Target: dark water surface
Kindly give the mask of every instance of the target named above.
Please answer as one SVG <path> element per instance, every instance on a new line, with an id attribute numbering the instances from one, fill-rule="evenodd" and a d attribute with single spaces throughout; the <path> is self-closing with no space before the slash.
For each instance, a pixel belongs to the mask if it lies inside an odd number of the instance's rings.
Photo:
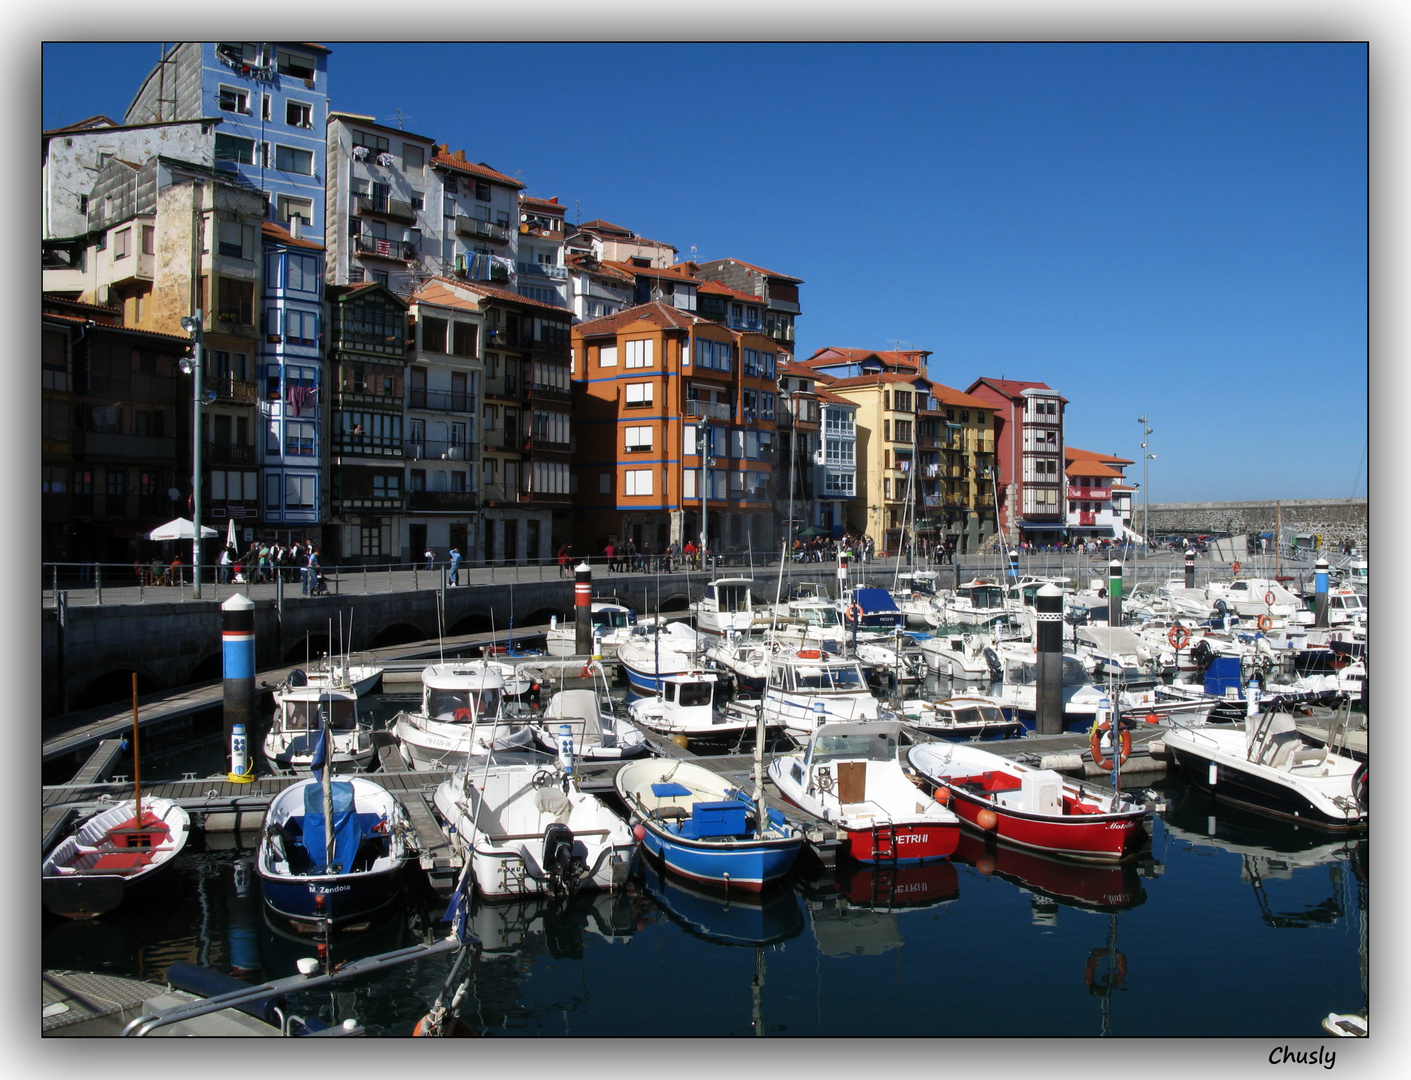
<path id="1" fill-rule="evenodd" d="M 1367 839 L 1341 838 L 1221 808 L 1177 779 L 1154 785 L 1170 804 L 1153 822 L 1150 850 L 1132 867 L 1091 869 L 966 842 L 949 862 L 884 873 L 851 866 L 799 876 L 759 901 L 730 898 L 680 885 L 646 865 L 624 894 L 578 897 L 564 910 L 539 902 L 476 907 L 471 927 L 486 944 L 463 1016 L 484 1034 L 574 1036 L 1241 1036 L 1321 1038 L 1324 1015 L 1367 1008 Z M 43 915 L 42 966 L 161 979 L 170 963 L 184 959 L 253 980 L 291 976 L 298 958 L 316 953 L 312 941 L 266 918 L 248 851 L 232 837 L 200 837 L 142 900 L 94 921 L 78 922 Z M 334 1021 L 356 1016 L 372 1035 L 407 1035 L 440 989 L 451 960 L 439 957 L 299 999 L 297 1007 Z M 333 940 L 333 959 L 352 959 L 435 937 L 443 904 L 414 888 L 399 908 L 369 930 Z M 152 781 L 221 768 L 220 739 L 199 722 L 185 731 L 143 738 L 143 777 Z M 380 724 L 413 696 L 388 695 L 377 703 Z"/>

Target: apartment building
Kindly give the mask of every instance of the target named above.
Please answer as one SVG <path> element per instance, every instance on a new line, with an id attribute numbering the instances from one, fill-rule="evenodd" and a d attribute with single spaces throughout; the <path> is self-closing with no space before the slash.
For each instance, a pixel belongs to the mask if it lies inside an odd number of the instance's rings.
<path id="1" fill-rule="evenodd" d="M 821 530 L 822 534 L 835 538 L 846 532 L 861 533 L 862 514 L 853 514 L 857 492 L 857 404 L 821 386 L 815 392 L 821 427 L 820 448 L 814 455 L 815 496 L 810 508 L 815 516 L 809 523 Z M 806 399 L 802 402 L 791 402 L 788 408 L 806 404 Z"/>
<path id="2" fill-rule="evenodd" d="M 370 565 L 400 561 L 406 544 L 401 534 L 404 509 L 405 443 L 404 416 L 407 357 L 409 342 L 407 301 L 383 283 L 370 281 L 351 285 L 327 286 L 328 324 L 329 459 L 331 472 L 330 514 L 324 526 L 325 561 Z"/>
<path id="3" fill-rule="evenodd" d="M 483 163 L 469 162 L 463 150 L 454 151 L 426 136 L 376 123 L 372 117 L 335 111 L 328 116 L 326 147 L 329 196 L 328 278 L 333 285 L 375 280 L 407 298 L 431 276 L 446 276 L 513 286 L 517 276 L 518 198 L 523 184 Z"/>
<path id="4" fill-rule="evenodd" d="M 574 380 L 581 385 L 576 413 L 579 436 L 576 535 L 590 537 L 594 549 L 631 540 L 640 550 L 663 551 L 671 542 L 701 541 L 703 530 L 711 550 L 772 550 L 782 539 L 774 519 L 778 388 L 776 382 L 778 355 L 772 340 L 760 333 L 737 333 L 658 299 L 573 328 Z"/>
<path id="5" fill-rule="evenodd" d="M 803 280 L 732 258 L 726 258 L 696 263 L 697 275 L 704 280 L 716 281 L 748 297 L 757 299 L 763 306 L 761 331 L 773 340 L 779 353 L 790 360 L 794 359 L 795 320 L 801 312 L 799 301 L 799 287 Z"/>
<path id="6" fill-rule="evenodd" d="M 948 542 L 959 553 L 977 552 L 996 533 L 994 464 L 994 410 L 983 400 L 943 384 L 931 382 L 929 399 L 918 413 L 919 478 L 921 501 L 917 519 L 926 523 L 928 539 Z"/>
<path id="7" fill-rule="evenodd" d="M 517 258 L 518 283 L 516 291 L 527 298 L 558 307 L 571 307 L 568 267 L 565 262 L 565 209 L 555 196 L 547 199 L 528 196 L 520 192 L 519 197 L 519 234 Z"/>
<path id="8" fill-rule="evenodd" d="M 1067 510 L 1066 528 L 1069 541 L 1113 539 L 1121 540 L 1131 533 L 1133 487 L 1125 482 L 1125 468 L 1135 463 L 1130 459 L 1064 446 Z"/>
<path id="9" fill-rule="evenodd" d="M 301 217 L 304 237 L 323 242 L 325 227 L 324 144 L 328 94 L 327 62 L 330 49 L 320 45 L 301 42 L 228 42 L 178 43 L 164 54 L 142 84 L 124 116 L 124 125 L 142 125 L 220 117 L 207 134 L 214 165 L 265 196 L 263 218 L 288 227 L 291 217 Z M 176 153 L 173 147 L 163 147 L 162 153 Z"/>
<path id="10" fill-rule="evenodd" d="M 1005 544 L 1013 545 L 1023 542 L 1044 546 L 1063 542 L 1067 517 L 1066 480 L 1064 469 L 1063 421 L 1066 399 L 1044 383 L 983 377 L 968 386 L 966 393 L 982 400 L 994 411 L 994 440 L 1000 504 L 997 511 Z"/>
<path id="11" fill-rule="evenodd" d="M 810 369 L 781 359 L 776 365 L 779 393 L 777 414 L 778 468 L 776 472 L 776 505 L 780 521 L 793 521 L 787 531 L 790 541 L 809 528 L 821 528 L 831 536 L 835 522 L 840 536 L 845 518 L 839 503 L 853 495 L 855 465 L 852 414 L 856 408 L 847 402 L 846 418 L 836 411 L 832 418 L 840 440 L 842 420 L 847 419 L 846 455 L 842 443 L 835 445 L 831 470 L 820 464 L 820 451 L 826 443 L 822 435 L 827 402 L 838 403 L 844 400 L 828 394 L 819 385 L 820 377 Z"/>

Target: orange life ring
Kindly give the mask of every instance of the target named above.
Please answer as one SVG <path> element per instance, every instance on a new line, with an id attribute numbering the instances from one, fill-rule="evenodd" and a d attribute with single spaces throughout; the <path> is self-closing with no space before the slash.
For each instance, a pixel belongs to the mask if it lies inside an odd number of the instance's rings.
<path id="1" fill-rule="evenodd" d="M 1260 631 L 1265 631 L 1271 628 L 1272 624 L 1271 618 L 1266 614 L 1260 614 L 1257 619 L 1257 626 Z"/>
<path id="2" fill-rule="evenodd" d="M 454 710 L 453 717 L 454 720 L 466 720 L 475 721 L 475 713 L 473 709 L 466 707 L 462 707 Z"/>
<path id="3" fill-rule="evenodd" d="M 1094 724 L 1090 732 L 1090 748 L 1094 763 L 1101 769 L 1111 768 L 1112 762 L 1108 759 L 1104 758 L 1101 752 L 1101 736 L 1103 732 L 1111 730 L 1111 720 L 1106 720 L 1099 724 Z M 1117 760 L 1119 765 L 1126 762 L 1130 755 L 1132 747 L 1131 733 L 1123 728 L 1118 741 Z"/>
<path id="4" fill-rule="evenodd" d="M 1272 607 L 1276 601 L 1276 597 L 1272 590 L 1267 590 L 1264 599 L 1267 606 Z"/>
<path id="5" fill-rule="evenodd" d="M 1172 627 L 1168 633 L 1168 640 L 1175 649 L 1179 651 L 1190 641 L 1190 632 L 1180 624 Z"/>
<path id="6" fill-rule="evenodd" d="M 1106 948 L 1097 948 L 1091 952 L 1085 968 L 1085 985 L 1091 993 L 1102 993 L 1125 982 L 1127 971 L 1126 957 L 1122 952 L 1114 950 L 1112 955 L 1115 962 L 1115 970 L 1109 973 L 1108 977 L 1100 982 L 1097 978 L 1097 969 L 1101 960 L 1109 954 Z"/>
<path id="7" fill-rule="evenodd" d="M 855 623 L 859 623 L 864 613 L 859 604 L 854 603 L 848 608 L 847 613 L 848 617 Z"/>
<path id="8" fill-rule="evenodd" d="M 1232 563 L 1232 570 L 1234 574 L 1238 574 L 1242 569 L 1242 564 L 1237 561 Z"/>
<path id="9" fill-rule="evenodd" d="M 592 666 L 591 662 L 585 664 L 580 674 L 580 677 L 586 679 L 591 679 L 593 675 Z"/>
<path id="10" fill-rule="evenodd" d="M 797 650 L 797 656 L 802 659 L 820 659 L 822 655 L 821 651 L 816 649 Z"/>

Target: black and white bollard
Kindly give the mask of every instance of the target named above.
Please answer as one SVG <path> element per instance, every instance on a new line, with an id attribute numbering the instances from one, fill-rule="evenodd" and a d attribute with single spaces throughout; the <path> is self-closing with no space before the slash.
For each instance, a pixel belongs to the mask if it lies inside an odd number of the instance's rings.
<path id="1" fill-rule="evenodd" d="M 255 730 L 255 660 L 254 603 L 243 595 L 237 594 L 222 604 L 222 641 L 224 738 L 229 757 L 228 780 L 235 782 L 251 782 L 254 778 L 254 758 L 250 751 L 250 740 Z"/>
<path id="2" fill-rule="evenodd" d="M 591 569 L 586 560 L 575 567 L 575 613 L 576 619 L 575 654 L 591 658 L 593 651 L 593 631 L 591 619 Z"/>
<path id="3" fill-rule="evenodd" d="M 1187 548 L 1185 555 L 1185 561 L 1184 565 L 1185 573 L 1185 588 L 1190 589 L 1195 589 L 1195 569 L 1196 553 L 1193 548 Z"/>
<path id="4" fill-rule="evenodd" d="M 1018 578 L 1018 568 L 1019 552 L 1017 548 L 1009 550 L 1009 578 L 1016 582 Z"/>
<path id="5" fill-rule="evenodd" d="M 1035 642 L 1037 653 L 1037 670 L 1035 730 L 1037 734 L 1061 734 L 1064 730 L 1062 688 L 1062 591 L 1050 582 L 1039 589 L 1035 598 L 1036 622 Z"/>
<path id="6" fill-rule="evenodd" d="M 1315 604 L 1314 608 L 1315 618 L 1314 623 L 1315 627 L 1326 628 L 1329 624 L 1329 565 L 1326 558 L 1320 556 L 1314 566 L 1315 576 Z"/>
<path id="7" fill-rule="evenodd" d="M 1117 627 L 1122 625 L 1122 596 L 1123 570 L 1121 561 L 1113 559 L 1109 565 L 1108 592 L 1108 616 L 1109 626 Z"/>

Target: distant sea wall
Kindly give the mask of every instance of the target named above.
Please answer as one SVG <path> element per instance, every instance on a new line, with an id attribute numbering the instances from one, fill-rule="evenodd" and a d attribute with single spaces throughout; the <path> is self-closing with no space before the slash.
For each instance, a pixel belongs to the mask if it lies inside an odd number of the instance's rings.
<path id="1" fill-rule="evenodd" d="M 1349 538 L 1364 553 L 1368 551 L 1368 499 L 1354 498 L 1235 502 L 1150 503 L 1147 509 L 1151 533 L 1248 533 L 1273 532 L 1280 517 L 1285 528 L 1291 528 L 1300 536 L 1320 535 L 1325 548 L 1330 546 L 1335 550 Z M 1140 528 L 1143 511 L 1139 502 L 1133 505 L 1133 526 Z"/>

